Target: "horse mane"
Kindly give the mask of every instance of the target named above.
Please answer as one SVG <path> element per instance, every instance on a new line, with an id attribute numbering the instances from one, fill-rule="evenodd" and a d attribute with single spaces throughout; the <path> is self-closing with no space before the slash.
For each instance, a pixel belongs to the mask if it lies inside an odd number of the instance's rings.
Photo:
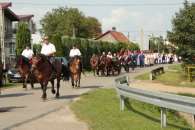
<path id="1" fill-rule="evenodd" d="M 41 57 L 41 58 L 44 62 L 48 61 L 48 59 L 46 55 L 42 54 L 38 54 L 35 56 Z"/>
<path id="2" fill-rule="evenodd" d="M 27 59 L 27 58 L 22 55 L 19 55 L 17 58 L 17 63 L 15 64 L 19 65 L 26 64 L 30 64 L 24 60 Z"/>

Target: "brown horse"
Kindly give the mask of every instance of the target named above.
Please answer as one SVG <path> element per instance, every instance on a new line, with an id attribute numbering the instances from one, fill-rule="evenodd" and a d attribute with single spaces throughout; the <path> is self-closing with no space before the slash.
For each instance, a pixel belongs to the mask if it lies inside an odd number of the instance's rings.
<path id="1" fill-rule="evenodd" d="M 26 88 L 27 87 L 27 83 L 28 79 L 30 79 L 31 87 L 32 88 L 34 88 L 34 83 L 33 85 L 34 81 L 33 75 L 31 75 L 30 68 L 31 64 L 30 66 L 29 60 L 25 57 L 21 55 L 19 56 L 18 56 L 17 60 L 16 67 L 18 70 L 22 78 L 23 88 Z"/>
<path id="2" fill-rule="evenodd" d="M 72 87 L 74 88 L 75 87 L 80 87 L 81 72 L 81 68 L 82 70 L 81 65 L 81 58 L 78 56 L 74 56 L 76 57 L 72 58 L 69 64 L 69 66 L 71 78 Z"/>
<path id="3" fill-rule="evenodd" d="M 99 60 L 98 68 L 97 73 L 97 75 L 99 75 L 99 71 L 101 71 L 101 75 L 105 75 L 106 67 L 107 61 L 107 57 L 105 56 L 101 56 Z"/>
<path id="4" fill-rule="evenodd" d="M 32 61 L 32 71 L 35 76 L 35 77 L 37 80 L 41 85 L 42 91 L 43 91 L 42 98 L 45 99 L 47 98 L 47 94 L 46 93 L 48 82 L 50 81 L 52 85 L 52 90 L 50 91 L 54 94 L 56 93 L 56 98 L 58 98 L 60 94 L 59 93 L 60 83 L 62 71 L 62 65 L 60 60 L 56 60 L 56 58 L 52 64 L 51 64 L 47 56 L 41 54 L 37 54 L 39 55 L 33 56 Z M 57 94 L 55 91 L 54 86 L 54 80 L 57 79 Z"/>
<path id="5" fill-rule="evenodd" d="M 90 59 L 90 64 L 92 69 L 94 73 L 94 77 L 96 72 L 97 73 L 99 61 L 99 57 L 97 55 L 93 54 L 93 55 Z"/>

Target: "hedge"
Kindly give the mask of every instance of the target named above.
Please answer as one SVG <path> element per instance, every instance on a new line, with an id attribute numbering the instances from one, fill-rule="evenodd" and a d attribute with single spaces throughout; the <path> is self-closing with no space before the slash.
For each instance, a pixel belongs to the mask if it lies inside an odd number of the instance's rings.
<path id="1" fill-rule="evenodd" d="M 138 45 L 133 43 L 129 44 L 125 43 L 115 43 L 99 41 L 95 40 L 91 40 L 80 38 L 78 38 L 62 37 L 60 35 L 56 35 L 51 37 L 51 42 L 54 43 L 57 51 L 56 54 L 56 56 L 62 56 L 67 58 L 68 59 L 69 59 L 69 55 L 70 49 L 71 49 L 73 45 L 77 45 L 81 52 L 82 53 L 83 65 L 85 69 L 89 69 L 90 67 L 90 63 L 89 61 L 93 53 L 97 54 L 101 54 L 104 50 L 106 52 L 110 51 L 112 52 L 116 52 L 120 51 L 123 47 L 123 49 L 128 49 L 133 51 L 134 50 L 139 50 L 139 46 Z"/>

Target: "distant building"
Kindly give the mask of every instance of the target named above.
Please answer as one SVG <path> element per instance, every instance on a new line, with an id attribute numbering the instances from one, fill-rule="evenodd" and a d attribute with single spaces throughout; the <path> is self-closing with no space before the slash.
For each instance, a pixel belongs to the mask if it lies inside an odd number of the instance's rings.
<path id="1" fill-rule="evenodd" d="M 4 62 L 4 68 L 6 64 L 10 64 L 10 65 L 14 63 L 16 57 L 15 55 L 16 37 L 17 23 L 23 21 L 21 22 L 26 22 L 29 26 L 29 30 L 33 33 L 35 29 L 35 25 L 33 23 L 32 19 L 33 15 L 17 15 L 11 10 L 8 8 L 12 6 L 12 3 L 10 2 L 6 3 L 0 3 L 0 46 L 0 57 L 3 64 Z M 13 29 L 13 22 L 15 22 L 15 26 Z"/>
<path id="2" fill-rule="evenodd" d="M 119 32 L 116 31 L 116 28 L 113 27 L 112 30 L 110 30 L 104 33 L 95 39 L 96 40 L 98 40 L 103 41 L 116 43 L 120 42 L 125 43 L 129 43 L 129 40 L 128 39 L 123 33 Z"/>

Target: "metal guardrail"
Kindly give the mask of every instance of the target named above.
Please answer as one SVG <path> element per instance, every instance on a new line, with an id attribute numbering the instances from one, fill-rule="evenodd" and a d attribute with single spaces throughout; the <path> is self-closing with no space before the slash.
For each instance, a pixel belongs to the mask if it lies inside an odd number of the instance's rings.
<path id="1" fill-rule="evenodd" d="M 156 77 L 156 76 L 161 74 L 164 73 L 164 67 L 159 67 L 157 68 L 152 70 L 149 75 L 150 79 L 150 80 L 154 80 Z"/>
<path id="2" fill-rule="evenodd" d="M 192 114 L 192 127 L 195 127 L 194 114 L 195 116 L 195 98 L 177 95 L 175 94 L 171 94 L 163 92 L 158 92 L 150 91 L 134 88 L 128 86 L 128 77 L 126 76 L 125 76 L 115 79 L 116 87 L 118 93 L 120 97 L 120 110 L 123 111 L 124 109 L 125 104 L 125 100 L 124 100 L 126 97 L 140 101 L 158 106 L 161 108 L 161 127 L 166 127 L 166 110 L 169 109 L 175 110 L 181 112 L 189 113 Z"/>

